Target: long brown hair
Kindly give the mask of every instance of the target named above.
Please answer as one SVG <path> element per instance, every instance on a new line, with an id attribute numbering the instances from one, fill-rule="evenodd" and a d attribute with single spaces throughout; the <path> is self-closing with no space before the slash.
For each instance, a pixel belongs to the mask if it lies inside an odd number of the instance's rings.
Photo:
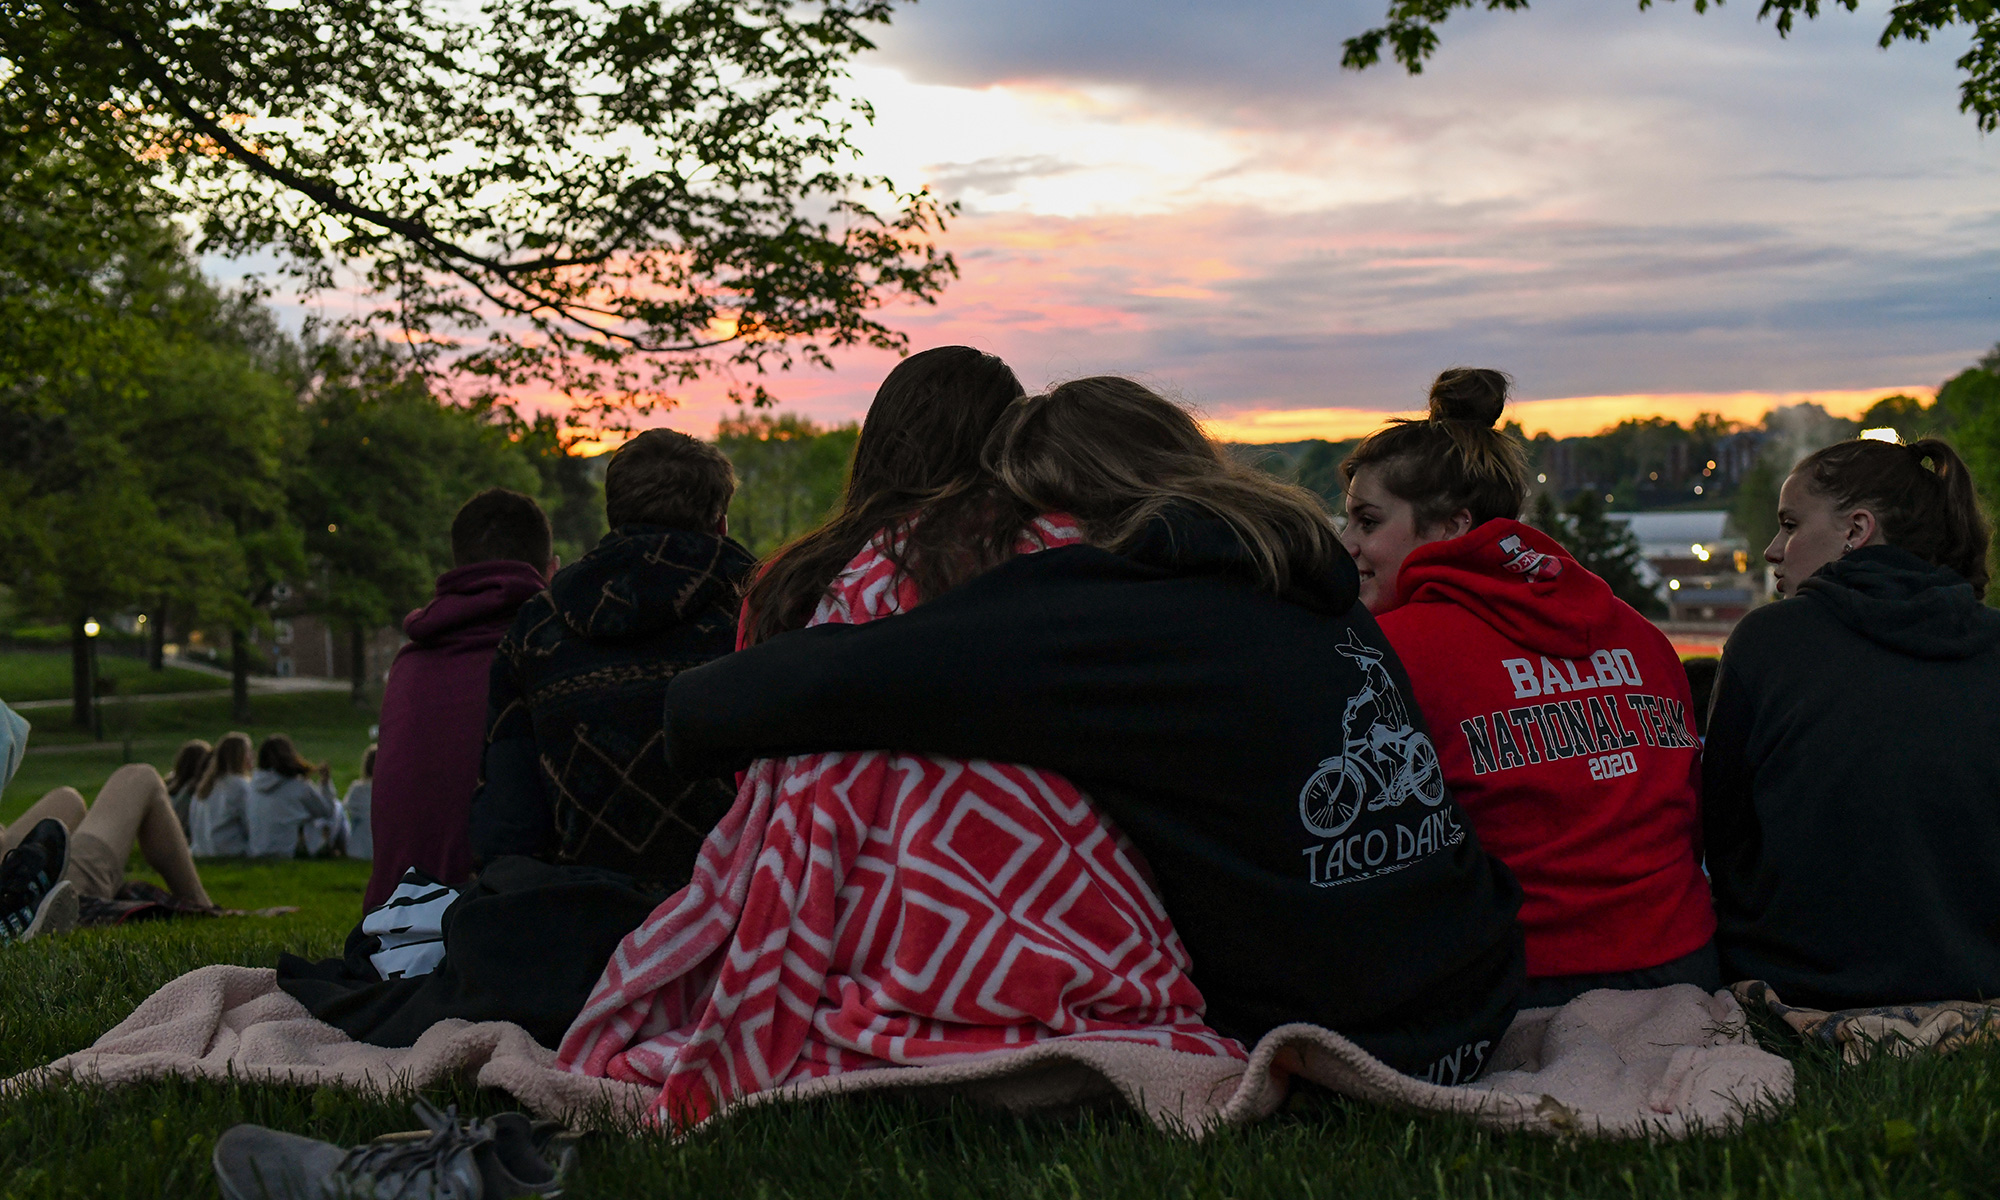
<path id="1" fill-rule="evenodd" d="M 230 732 L 218 741 L 203 767 L 196 791 L 197 797 L 207 798 L 223 776 L 248 776 L 251 772 L 252 744 L 248 735 L 240 732 Z"/>
<path id="2" fill-rule="evenodd" d="M 923 597 L 935 597 L 1006 556 L 1021 520 L 1000 498 L 979 457 L 987 435 L 1009 404 L 1024 393 L 1016 375 L 999 358 L 965 346 L 950 346 L 921 351 L 899 364 L 880 385 L 860 432 L 839 511 L 823 525 L 780 549 L 748 590 L 746 603 L 751 617 L 750 643 L 805 625 L 829 584 L 878 533 L 888 532 L 887 554 Z"/>
<path id="3" fill-rule="evenodd" d="M 208 757 L 213 752 L 210 743 L 202 739 L 189 739 L 183 743 L 177 752 L 171 769 L 165 781 L 169 793 L 177 793 L 198 783 Z"/>
<path id="4" fill-rule="evenodd" d="M 280 733 L 268 736 L 257 750 L 257 767 L 290 777 L 302 777 L 320 770 L 320 765 L 303 758 L 288 735 Z"/>
<path id="5" fill-rule="evenodd" d="M 1926 438 L 1904 445 L 1865 439 L 1839 443 L 1822 449 L 1802 460 L 1792 473 L 1802 475 L 1812 490 L 1842 508 L 1866 508 L 1876 516 L 1886 542 L 1960 574 L 1983 599 L 1989 579 L 1987 560 L 1990 533 L 1966 465 L 1949 444 L 1939 438 Z"/>
<path id="6" fill-rule="evenodd" d="M 1117 552 L 1136 542 L 1151 521 L 1176 505 L 1195 508 L 1228 522 L 1254 557 L 1261 583 L 1274 592 L 1284 591 L 1296 573 L 1326 574 L 1345 555 L 1329 513 L 1317 495 L 1229 457 L 1202 430 L 1187 410 L 1136 382 L 1122 377 L 1100 376 L 1071 381 L 1015 403 L 995 430 L 987 455 L 996 475 L 1028 512 L 1066 512 L 1078 519 L 1088 542 Z"/>
<path id="7" fill-rule="evenodd" d="M 1398 419 L 1364 439 L 1339 468 L 1349 485 L 1360 467 L 1375 466 L 1383 486 L 1392 494 L 1412 504 L 1418 530 L 1435 527 L 1462 510 L 1469 511 L 1473 528 L 1495 518 L 1518 518 L 1528 498 L 1528 463 L 1517 438 L 1497 428 L 1512 379 L 1498 370 L 1460 367 L 1440 372 L 1430 389 L 1426 419 Z"/>

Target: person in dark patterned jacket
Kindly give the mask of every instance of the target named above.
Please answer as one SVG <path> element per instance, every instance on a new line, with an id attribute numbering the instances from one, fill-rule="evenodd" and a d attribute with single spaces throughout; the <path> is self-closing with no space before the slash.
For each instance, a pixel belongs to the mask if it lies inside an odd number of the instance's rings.
<path id="1" fill-rule="evenodd" d="M 732 652 L 741 590 L 755 567 L 753 555 L 727 536 L 727 508 L 736 484 L 731 466 L 719 449 L 677 432 L 652 429 L 626 442 L 612 458 L 604 481 L 609 532 L 594 549 L 553 577 L 547 590 L 527 601 L 498 651 L 490 677 L 487 739 L 480 787 L 471 807 L 473 857 L 482 865 L 508 853 L 603 868 L 628 874 L 645 887 L 675 891 L 688 881 L 702 839 L 733 802 L 735 787 L 725 779 L 678 779 L 664 757 L 661 715 L 667 683 L 680 671 Z"/>

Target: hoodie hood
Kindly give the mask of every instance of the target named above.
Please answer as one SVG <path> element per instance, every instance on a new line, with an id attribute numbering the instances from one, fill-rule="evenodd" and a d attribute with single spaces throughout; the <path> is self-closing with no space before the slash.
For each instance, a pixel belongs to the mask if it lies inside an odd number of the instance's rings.
<path id="1" fill-rule="evenodd" d="M 1925 660 L 1959 660 L 2000 646 L 2000 612 L 1981 604 L 1970 585 L 1957 573 L 1893 546 L 1874 546 L 1856 550 L 1826 565 L 1799 586 L 1799 596 L 1823 605 L 1853 632 L 1900 653 Z"/>
<path id="2" fill-rule="evenodd" d="M 415 642 L 438 642 L 458 632 L 498 624 L 505 627 L 526 600 L 543 590 L 545 583 L 539 572 L 528 564 L 512 560 L 490 560 L 452 569 L 437 579 L 433 601 L 408 615 L 403 625 L 405 634 Z"/>
<path id="3" fill-rule="evenodd" d="M 258 768 L 250 778 L 250 785 L 254 791 L 267 793 L 274 792 L 292 780 L 301 777 L 288 775 L 268 769 Z"/>
<path id="4" fill-rule="evenodd" d="M 754 570 L 755 558 L 737 542 L 715 534 L 629 524 L 610 531 L 584 558 L 558 572 L 548 588 L 554 605 L 566 624 L 578 634 L 590 638 L 622 638 L 648 635 L 679 624 L 723 601 L 733 604 L 735 595 Z"/>
<path id="5" fill-rule="evenodd" d="M 1178 504 L 1150 522 L 1134 544 L 1121 551 L 1124 557 L 1180 575 L 1232 575 L 1253 583 L 1261 582 L 1256 558 L 1234 528 L 1224 519 Z M 1303 555 L 1294 554 L 1289 584 L 1283 599 L 1317 611 L 1345 614 L 1358 599 L 1359 574 L 1344 549 L 1338 549 L 1331 567 L 1318 567 L 1305 560 Z"/>
<path id="6" fill-rule="evenodd" d="M 1623 607 L 1603 580 L 1584 568 L 1548 534 L 1517 521 L 1499 518 L 1484 523 L 1463 536 L 1418 547 L 1404 560 L 1397 581 L 1397 603 L 1454 603 L 1474 613 L 1504 637 L 1526 649 L 1560 659 L 1585 658 L 1601 640 L 1600 632 L 1614 623 Z"/>

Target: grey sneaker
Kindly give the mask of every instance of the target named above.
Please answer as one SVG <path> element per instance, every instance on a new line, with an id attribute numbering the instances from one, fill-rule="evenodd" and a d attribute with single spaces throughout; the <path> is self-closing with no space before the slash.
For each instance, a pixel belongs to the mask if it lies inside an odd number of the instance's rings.
<path id="1" fill-rule="evenodd" d="M 420 1100 L 412 1108 L 429 1132 L 392 1136 L 346 1150 L 325 1142 L 247 1124 L 230 1128 L 216 1143 L 213 1157 L 219 1188 L 227 1200 L 501 1200 L 558 1196 L 573 1153 L 563 1144 L 553 1164 L 546 1157 L 555 1147 L 559 1127 L 511 1112 L 478 1122 L 460 1124 L 453 1106 L 442 1113 Z"/>
<path id="2" fill-rule="evenodd" d="M 43 819 L 0 862 L 0 943 L 29 940 L 42 934 L 66 932 L 77 924 L 79 900 L 71 883 L 61 878 L 67 866 L 68 830 L 58 819 Z"/>

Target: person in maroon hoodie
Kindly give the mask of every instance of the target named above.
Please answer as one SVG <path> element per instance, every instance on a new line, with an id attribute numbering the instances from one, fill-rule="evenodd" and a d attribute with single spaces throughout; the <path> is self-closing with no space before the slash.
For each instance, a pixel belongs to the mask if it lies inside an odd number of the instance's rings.
<path id="1" fill-rule="evenodd" d="M 494 487 L 471 498 L 454 517 L 451 533 L 454 567 L 438 578 L 432 602 L 408 615 L 403 629 L 411 640 L 399 650 L 390 670 L 383 700 L 372 801 L 374 865 L 363 906 L 370 911 L 386 902 L 408 868 L 416 867 L 445 884 L 460 885 L 471 875 L 473 863 L 468 830 L 470 803 L 478 781 L 485 736 L 488 677 L 497 646 L 525 601 L 542 591 L 559 564 L 552 553 L 552 532 L 546 516 L 530 496 Z"/>
<path id="2" fill-rule="evenodd" d="M 1517 520 L 1527 497 L 1527 465 L 1517 440 L 1496 429 L 1510 380 L 1498 371 L 1457 367 L 1437 377 L 1426 420 L 1397 421 L 1364 440 L 1343 464 L 1347 518 L 1343 539 L 1361 575 L 1361 596 L 1407 668 L 1416 700 L 1433 731 L 1447 782 L 1483 845 L 1512 868 L 1522 886 L 1529 983 L 1522 1007 L 1559 1005 L 1593 988 L 1648 988 L 1681 982 L 1720 987 L 1713 906 L 1701 864 L 1700 756 L 1686 674 L 1666 637 L 1546 534 Z"/>

